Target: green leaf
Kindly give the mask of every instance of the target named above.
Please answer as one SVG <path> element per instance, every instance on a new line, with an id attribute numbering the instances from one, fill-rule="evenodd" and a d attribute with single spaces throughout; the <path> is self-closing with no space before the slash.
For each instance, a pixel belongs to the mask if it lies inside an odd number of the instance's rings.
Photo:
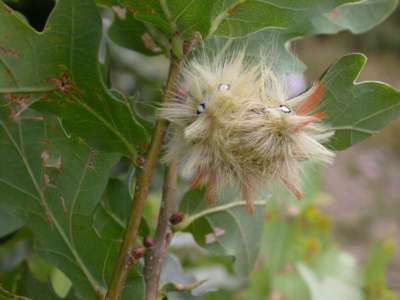
<path id="1" fill-rule="evenodd" d="M 129 44 L 121 39 L 119 44 L 135 50 L 139 49 L 143 43 L 135 28 L 139 29 L 141 36 L 143 32 L 143 25 L 133 24 L 134 18 L 157 27 L 169 36 L 172 32 L 169 19 L 175 20 L 176 26 L 190 38 L 197 25 L 202 24 L 204 31 L 199 30 L 204 36 L 233 37 L 245 37 L 239 43 L 248 45 L 248 51 L 250 55 L 260 56 L 260 49 L 269 56 L 269 60 L 275 65 L 278 73 L 285 74 L 293 72 L 300 73 L 305 70 L 305 66 L 289 51 L 288 41 L 301 37 L 319 34 L 332 34 L 342 30 L 347 30 L 357 33 L 364 32 L 372 28 L 387 18 L 395 10 L 399 0 L 388 0 L 378 1 L 374 0 L 358 1 L 351 0 L 307 1 L 216 1 L 199 11 L 198 3 L 203 1 L 177 1 L 165 1 L 166 10 L 162 6 L 159 1 L 106 1 L 108 5 L 115 4 L 125 5 L 125 20 L 116 18 L 116 28 L 125 32 L 124 40 L 129 41 Z M 186 15 L 208 16 L 210 25 L 205 26 L 202 18 L 188 19 L 180 25 L 178 21 Z M 165 10 L 169 12 L 170 18 L 166 17 Z"/>
<path id="2" fill-rule="evenodd" d="M 199 31 L 205 36 L 209 30 L 210 24 L 210 18 L 212 17 L 213 7 L 220 1 L 208 0 L 167 0 L 169 1 L 161 0 L 149 0 L 145 1 L 135 0 L 116 0 L 112 1 L 106 0 L 99 0 L 98 3 L 109 5 L 122 5 L 127 9 L 127 13 L 132 14 L 140 21 L 151 24 L 169 36 L 171 36 L 176 31 L 177 31 L 189 38 L 192 36 L 192 32 Z"/>
<path id="3" fill-rule="evenodd" d="M 361 33 L 369 30 L 377 25 L 387 18 L 394 10 L 398 4 L 398 0 L 384 0 L 382 1 L 370 0 L 345 3 L 342 6 L 337 0 L 335 9 L 333 1 L 319 1 L 317 6 L 313 1 L 297 1 L 285 4 L 280 1 L 274 1 L 283 5 L 287 5 L 293 9 L 298 9 L 303 8 L 299 13 L 299 17 L 294 19 L 292 23 L 287 27 L 282 29 L 273 29 L 267 28 L 257 32 L 248 35 L 241 39 L 240 43 L 248 45 L 248 53 L 257 57 L 260 55 L 260 50 L 268 55 L 270 63 L 274 65 L 275 71 L 281 74 L 296 73 L 301 73 L 305 71 L 306 67 L 297 57 L 292 54 L 289 42 L 294 39 L 320 34 L 334 34 L 340 31 L 348 30 L 354 33 Z"/>
<path id="4" fill-rule="evenodd" d="M 207 206 L 207 201 L 204 196 L 204 191 L 198 190 L 186 192 L 180 207 L 180 211 L 186 215 L 183 222 L 177 225 L 174 229 L 187 231 L 191 233 L 199 245 L 208 250 L 211 254 L 216 255 L 231 256 L 234 260 L 234 265 L 235 273 L 240 276 L 246 276 L 253 268 L 259 249 L 264 217 L 264 211 L 265 201 L 256 201 L 257 206 L 254 215 L 247 212 L 245 208 L 245 202 L 237 198 L 237 193 L 226 191 L 223 196 L 219 197 L 215 204 Z"/>
<path id="5" fill-rule="evenodd" d="M 58 269 L 56 267 L 51 273 L 50 277 L 50 281 L 53 288 L 58 297 L 63 298 L 65 298 L 71 290 L 72 284 L 68 277 Z"/>
<path id="6" fill-rule="evenodd" d="M 347 29 L 354 33 L 362 33 L 371 29 L 383 21 L 395 10 L 398 5 L 398 0 L 365 0 L 358 3 L 350 3 L 340 6 L 331 12 L 329 16 L 325 16 L 334 24 L 337 25 L 337 30 Z"/>
<path id="7" fill-rule="evenodd" d="M 354 286 L 348 283 L 338 279 L 334 277 L 325 277 L 321 279 L 309 268 L 303 264 L 298 264 L 298 270 L 310 289 L 311 300 L 328 300 L 343 299 L 362 300 L 363 298 L 362 293 L 360 287 Z"/>
<path id="8" fill-rule="evenodd" d="M 150 35 L 144 23 L 138 20 L 131 14 L 127 13 L 125 12 L 120 14 L 116 13 L 114 15 L 114 19 L 107 33 L 110 40 L 115 43 L 119 46 L 136 51 L 141 52 L 145 54 L 150 55 L 160 54 L 161 50 L 157 45 L 153 38 Z"/>
<path id="9" fill-rule="evenodd" d="M 316 0 L 308 1 L 279 1 L 233 0 L 227 1 L 219 0 L 215 1 L 207 0 L 180 0 L 158 1 L 154 0 L 148 1 L 110 1 L 97 1 L 104 4 L 125 5 L 128 12 L 133 13 L 137 19 L 151 24 L 170 36 L 176 31 L 182 33 L 187 37 L 191 37 L 193 32 L 198 31 L 205 37 L 209 37 L 213 35 L 237 37 L 241 36 L 267 28 L 287 28 L 296 24 L 301 20 L 308 18 L 316 14 L 320 15 L 328 12 L 341 4 L 354 2 L 354 0 L 336 0 L 320 1 Z"/>
<path id="10" fill-rule="evenodd" d="M 26 105 L 32 102 L 36 102 L 33 107 L 39 110 L 55 113 L 62 117 L 63 123 L 68 130 L 88 140 L 89 143 L 105 151 L 118 152 L 134 157 L 141 146 L 147 142 L 147 137 L 144 129 L 138 122 L 129 104 L 127 99 L 109 92 L 102 81 L 98 61 L 98 49 L 102 33 L 101 20 L 95 3 L 91 0 L 59 0 L 50 16 L 47 25 L 42 33 L 38 33 L 21 21 L 13 11 L 4 4 L 0 2 L 0 42 L 1 46 L 0 57 L 0 98 L 8 97 L 21 98 Z"/>
<path id="11" fill-rule="evenodd" d="M 34 278 L 40 282 L 44 282 L 44 283 L 48 281 L 51 273 L 53 271 L 54 267 L 53 267 L 40 257 L 36 255 L 32 255 L 27 262 L 28 267 L 30 272 Z"/>
<path id="12" fill-rule="evenodd" d="M 326 97 L 322 105 L 321 110 L 327 113 L 329 121 L 335 130 L 335 136 L 332 138 L 331 145 L 335 150 L 342 150 L 347 148 L 354 144 L 363 140 L 376 133 L 392 121 L 400 117 L 400 92 L 391 87 L 386 84 L 378 82 L 368 82 L 354 83 L 366 61 L 366 56 L 359 54 L 351 54 L 343 57 L 336 63 L 328 69 L 322 79 L 323 84 L 327 87 Z"/>
<path id="13" fill-rule="evenodd" d="M 378 1 L 374 0 L 360 1 L 353 0 L 299 1 L 283 1 L 279 0 L 269 1 L 243 0 L 218 1 L 188 0 L 150 1 L 104 0 L 97 2 L 109 5 L 123 5 L 126 9 L 127 13 L 132 14 L 139 20 L 153 25 L 170 36 L 176 31 L 184 34 L 187 38 L 191 37 L 193 32 L 198 31 L 205 37 L 209 37 L 213 35 L 235 37 L 242 36 L 268 28 L 278 28 L 297 36 L 307 35 L 319 33 L 332 33 L 345 29 L 358 33 L 368 30 L 384 19 L 393 11 L 397 4 L 397 0 Z"/>
<path id="14" fill-rule="evenodd" d="M 1 238 L 16 231 L 17 230 L 22 227 L 23 223 L 18 219 L 13 216 L 6 213 L 2 211 L 0 211 L 0 238 Z"/>
<path id="15" fill-rule="evenodd" d="M 41 116 L 33 115 L 28 119 L 16 122 L 8 118 L 10 106 L 2 106 L 0 113 L 0 155 L 9 158 L 0 165 L 0 208 L 8 213 L 16 216 L 28 225 L 34 234 L 36 249 L 41 256 L 68 276 L 84 299 L 97 299 L 98 295 L 103 295 L 112 272 L 114 263 L 119 249 L 119 243 L 103 239 L 98 236 L 92 225 L 93 212 L 99 202 L 108 180 L 111 169 L 119 158 L 115 155 L 107 154 L 92 150 L 80 140 L 66 137 L 56 120 L 52 118 L 44 122 Z M 48 164 L 51 157 L 59 157 L 62 163 L 57 165 Z"/>
<path id="16" fill-rule="evenodd" d="M 98 235 L 105 239 L 121 241 L 125 230 L 131 206 L 132 197 L 129 192 L 129 186 L 127 182 L 120 180 L 111 178 L 108 183 L 100 203 L 98 205 L 93 215 L 93 225 Z M 139 235 L 142 237 L 148 235 L 150 230 L 145 220 L 143 218 L 139 228 Z"/>
<path id="17" fill-rule="evenodd" d="M 356 258 L 345 252 L 335 248 L 336 247 L 332 247 L 320 255 L 317 259 L 314 265 L 314 270 L 317 275 L 321 277 L 326 276 L 330 276 L 347 283 L 359 287 L 362 285 L 362 275 L 360 271 L 360 267 L 358 266 Z"/>

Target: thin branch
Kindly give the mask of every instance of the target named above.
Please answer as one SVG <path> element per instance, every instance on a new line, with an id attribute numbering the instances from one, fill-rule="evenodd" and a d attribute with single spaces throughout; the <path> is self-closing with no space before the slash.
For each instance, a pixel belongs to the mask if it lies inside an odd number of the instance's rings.
<path id="1" fill-rule="evenodd" d="M 169 219 L 176 210 L 176 191 L 177 169 L 176 163 L 172 163 L 166 170 L 165 174 L 162 200 L 160 210 L 156 232 L 154 240 L 154 246 L 149 249 L 145 259 L 145 264 L 144 275 L 146 286 L 145 300 L 156 300 L 159 292 L 159 283 L 162 265 L 166 255 L 168 245 L 170 241 L 172 233 L 170 229 Z"/>
<path id="2" fill-rule="evenodd" d="M 154 131 L 151 144 L 146 157 L 146 161 L 143 169 L 139 169 L 138 179 L 136 184 L 131 211 L 117 263 L 113 275 L 106 298 L 108 300 L 118 300 L 124 287 L 128 273 L 131 267 L 130 260 L 130 253 L 133 249 L 138 238 L 138 231 L 144 207 L 149 191 L 151 181 L 160 153 L 163 140 L 168 124 L 166 120 L 158 119 Z M 182 63 L 182 59 L 171 57 L 171 66 L 167 84 L 164 95 L 163 102 L 169 102 L 172 97 L 174 87 L 179 75 Z"/>

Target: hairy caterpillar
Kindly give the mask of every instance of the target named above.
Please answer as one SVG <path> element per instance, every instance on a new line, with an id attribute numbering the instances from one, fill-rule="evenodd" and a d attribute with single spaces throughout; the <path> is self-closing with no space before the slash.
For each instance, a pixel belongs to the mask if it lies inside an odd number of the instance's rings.
<path id="1" fill-rule="evenodd" d="M 333 132 L 328 126 L 323 124 L 324 114 L 316 111 L 325 91 L 322 83 L 315 83 L 306 93 L 291 99 L 286 96 L 284 86 L 281 80 L 273 71 L 271 66 L 264 59 L 262 63 L 246 60 L 246 48 L 232 52 L 228 55 L 209 55 L 205 53 L 186 62 L 173 96 L 173 101 L 164 105 L 159 112 L 161 118 L 167 119 L 170 123 L 168 144 L 164 160 L 167 162 L 178 161 L 182 164 L 184 175 L 192 177 L 191 182 L 192 189 L 203 184 L 207 184 L 207 198 L 209 203 L 214 202 L 218 188 L 231 181 L 240 188 L 249 212 L 255 211 L 252 198 L 261 185 L 269 183 L 274 180 L 280 180 L 299 200 L 302 196 L 299 185 L 300 173 L 300 162 L 307 160 L 330 162 L 335 154 L 321 144 L 329 139 Z"/>

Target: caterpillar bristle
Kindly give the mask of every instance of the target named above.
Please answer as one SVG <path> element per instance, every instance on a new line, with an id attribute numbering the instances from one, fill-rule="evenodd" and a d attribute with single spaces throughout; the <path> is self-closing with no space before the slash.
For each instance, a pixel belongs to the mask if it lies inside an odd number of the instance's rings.
<path id="1" fill-rule="evenodd" d="M 217 190 L 217 178 L 215 173 L 211 171 L 210 172 L 208 177 L 207 194 L 207 201 L 210 206 L 216 202 Z"/>
<path id="2" fill-rule="evenodd" d="M 200 169 L 199 168 L 193 177 L 192 177 L 190 185 L 190 189 L 192 190 L 198 188 L 201 184 L 203 180 L 204 176 L 204 172 Z"/>
<path id="3" fill-rule="evenodd" d="M 275 180 L 281 180 L 288 190 L 299 200 L 302 196 L 299 186 L 301 161 L 310 160 L 320 162 L 330 162 L 335 154 L 322 145 L 334 133 L 323 121 L 328 117 L 322 112 L 316 112 L 323 99 L 325 88 L 321 82 L 317 83 L 309 90 L 296 98 L 288 99 L 281 77 L 275 74 L 272 67 L 265 58 L 247 60 L 246 48 L 236 50 L 210 54 L 203 50 L 186 61 L 179 81 L 173 94 L 173 101 L 162 106 L 159 111 L 159 116 L 170 121 L 169 136 L 166 152 L 163 161 L 168 162 L 177 161 L 181 163 L 183 175 L 191 177 L 190 185 L 192 189 L 206 184 L 206 200 L 211 204 L 215 202 L 219 189 L 228 183 L 233 183 L 241 189 L 242 198 L 246 203 L 246 208 L 250 213 L 255 211 L 253 200 L 261 186 L 268 184 Z"/>
<path id="4" fill-rule="evenodd" d="M 300 105 L 296 110 L 297 114 L 302 115 L 306 115 L 310 113 L 316 108 L 323 98 L 325 92 L 325 88 L 322 83 L 318 82 L 312 87 L 313 91 L 311 95 L 303 102 Z"/>
<path id="5" fill-rule="evenodd" d="M 296 132 L 301 130 L 307 126 L 308 125 L 315 122 L 320 121 L 321 121 L 327 118 L 327 117 L 326 113 L 322 112 L 317 112 L 313 114 L 312 113 L 311 118 L 310 118 L 302 123 L 301 123 L 296 127 L 295 127 L 294 131 Z"/>
<path id="6" fill-rule="evenodd" d="M 290 192 L 294 195 L 297 200 L 301 200 L 303 199 L 303 195 L 301 190 L 295 185 L 291 183 L 285 179 L 282 179 L 282 180 L 284 184 Z"/>

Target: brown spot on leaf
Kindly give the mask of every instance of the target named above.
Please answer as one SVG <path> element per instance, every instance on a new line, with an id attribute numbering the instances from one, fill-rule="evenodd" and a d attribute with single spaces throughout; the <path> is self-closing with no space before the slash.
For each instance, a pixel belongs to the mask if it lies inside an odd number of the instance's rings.
<path id="1" fill-rule="evenodd" d="M 215 227 L 214 229 L 213 227 L 213 232 L 210 233 L 205 235 L 205 242 L 206 244 L 210 244 L 216 242 L 217 238 L 217 237 L 221 236 L 225 234 L 225 230 L 221 228 Z"/>
<path id="2" fill-rule="evenodd" d="M 62 195 L 61 197 L 60 195 L 59 200 L 65 214 L 67 213 L 67 208 L 65 204 L 65 199 Z"/>
<path id="3" fill-rule="evenodd" d="M 128 7 L 127 9 L 129 13 L 133 14 L 134 15 L 138 13 L 139 11 L 137 8 L 133 7 Z"/>
<path id="4" fill-rule="evenodd" d="M 9 101 L 10 103 L 18 105 L 26 105 L 26 101 L 24 101 L 28 99 L 20 95 L 12 94 L 6 94 L 5 97 L 5 99 Z"/>
<path id="5" fill-rule="evenodd" d="M 50 82 L 56 85 L 60 92 L 65 93 L 67 93 L 73 90 L 74 90 L 74 86 L 68 74 L 69 73 L 64 72 L 58 77 L 49 78 L 49 82 Z"/>
<path id="6" fill-rule="evenodd" d="M 8 56 L 13 57 L 18 59 L 21 58 L 21 54 L 18 52 L 14 50 L 10 49 L 0 46 L 0 55 Z"/>
<path id="7" fill-rule="evenodd" d="M 43 177 L 43 179 L 45 186 L 49 186 L 51 182 L 50 177 L 46 174 L 44 174 Z"/>
<path id="8" fill-rule="evenodd" d="M 44 149 L 46 150 L 42 151 L 41 156 L 42 161 L 44 166 L 46 166 L 51 157 L 51 156 L 48 150 Z"/>
<path id="9" fill-rule="evenodd" d="M 61 170 L 63 167 L 63 157 L 60 155 L 56 155 L 52 154 L 46 149 L 42 152 L 41 156 L 44 168 L 53 168 L 59 170 Z"/>
<path id="10" fill-rule="evenodd" d="M 89 156 L 87 164 L 87 168 L 90 170 L 94 170 L 96 166 L 96 156 L 97 154 L 95 150 L 93 149 L 92 149 L 89 154 Z"/>
<path id="11" fill-rule="evenodd" d="M 51 143 L 51 141 L 47 139 L 44 139 L 39 142 L 43 145 L 50 145 Z"/>
<path id="12" fill-rule="evenodd" d="M 238 9 L 243 3 L 239 3 L 235 5 L 234 6 L 227 10 L 226 15 L 230 17 L 234 15 Z"/>
<path id="13" fill-rule="evenodd" d="M 6 5 L 1 6 L 3 7 L 6 12 L 6 13 L 11 14 L 13 13 L 13 10 L 9 7 Z"/>
<path id="14" fill-rule="evenodd" d="M 126 9 L 123 7 L 116 5 L 111 7 L 113 8 L 112 9 L 118 17 L 119 18 L 123 20 L 127 19 L 126 18 Z"/>
<path id="15" fill-rule="evenodd" d="M 47 188 L 57 188 L 57 185 L 53 182 L 48 174 L 44 173 L 43 178 L 43 186 L 42 188 L 44 192 Z"/>
<path id="16" fill-rule="evenodd" d="M 155 53 L 157 53 L 161 52 L 161 48 L 158 46 L 150 35 L 149 33 L 145 32 L 141 37 L 143 43 L 145 47 Z"/>
<path id="17" fill-rule="evenodd" d="M 145 8 L 145 12 L 151 14 L 155 14 L 155 9 L 149 6 L 148 6 Z"/>
<path id="18" fill-rule="evenodd" d="M 336 19 L 339 14 L 339 12 L 335 9 L 331 11 L 330 16 L 331 19 Z"/>

